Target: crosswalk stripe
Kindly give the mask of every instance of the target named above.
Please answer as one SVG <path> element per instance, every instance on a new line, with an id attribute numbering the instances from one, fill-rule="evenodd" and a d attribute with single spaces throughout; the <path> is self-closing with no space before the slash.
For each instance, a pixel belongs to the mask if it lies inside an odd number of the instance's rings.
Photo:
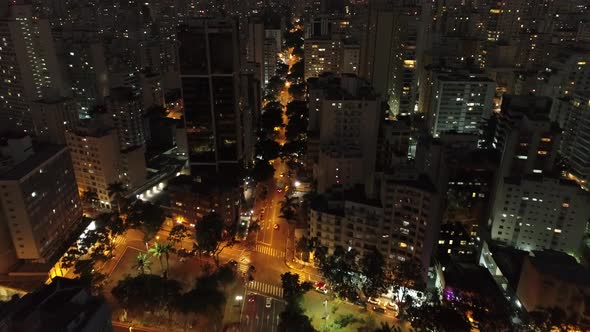
<path id="1" fill-rule="evenodd" d="M 256 251 L 270 256 L 279 257 L 284 257 L 285 255 L 285 253 L 274 248 L 266 246 L 260 245 L 256 245 L 255 249 Z"/>
<path id="2" fill-rule="evenodd" d="M 265 295 L 277 297 L 275 298 L 282 298 L 283 292 L 283 291 L 282 287 L 275 285 L 262 282 L 254 280 L 248 285 L 248 289 L 254 291 L 258 292 Z"/>

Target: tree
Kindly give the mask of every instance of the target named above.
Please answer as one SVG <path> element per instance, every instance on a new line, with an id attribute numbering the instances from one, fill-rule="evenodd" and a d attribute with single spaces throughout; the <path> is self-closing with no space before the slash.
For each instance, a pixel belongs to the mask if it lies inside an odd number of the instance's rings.
<path id="1" fill-rule="evenodd" d="M 234 245 L 236 241 L 235 239 L 236 225 L 230 224 L 231 225 L 226 225 L 220 215 L 214 212 L 206 215 L 197 223 L 196 230 L 196 240 L 198 248 L 201 252 L 208 252 L 213 256 L 217 267 L 219 267 L 219 255 L 225 247 L 230 247 Z"/>
<path id="2" fill-rule="evenodd" d="M 190 238 L 191 234 L 192 233 L 190 229 L 183 224 L 177 224 L 172 227 L 168 237 L 168 241 L 173 245 L 180 243 L 182 248 L 182 244 L 184 240 Z"/>
<path id="3" fill-rule="evenodd" d="M 308 282 L 299 282 L 299 274 L 293 274 L 288 272 L 281 275 L 281 278 L 283 290 L 283 296 L 287 303 L 283 312 L 279 316 L 279 324 L 277 330 L 279 331 L 292 332 L 311 332 L 316 330 L 312 327 L 310 319 L 306 316 L 304 314 L 300 304 L 302 296 L 311 289 L 312 284 Z"/>
<path id="4" fill-rule="evenodd" d="M 304 141 L 306 138 L 307 129 L 308 125 L 308 121 L 306 117 L 302 116 L 294 116 L 289 119 L 289 121 L 286 126 L 286 130 L 285 135 L 288 141 L 295 141 L 300 140 Z"/>
<path id="5" fill-rule="evenodd" d="M 289 102 L 286 107 L 286 114 L 289 118 L 293 117 L 306 116 L 309 114 L 307 103 L 308 102 L 298 100 L 294 100 L 294 101 Z"/>
<path id="6" fill-rule="evenodd" d="M 467 332 L 471 330 L 471 324 L 468 322 L 463 314 L 446 305 L 437 303 L 427 303 L 420 306 L 415 306 L 408 309 L 408 314 L 409 320 L 414 328 L 419 331 L 460 332 Z"/>
<path id="7" fill-rule="evenodd" d="M 297 157 L 301 156 L 304 152 L 305 148 L 305 143 L 301 140 L 293 140 L 285 143 L 281 148 L 281 158 L 287 159 L 288 158 Z"/>
<path id="8" fill-rule="evenodd" d="M 335 292 L 343 297 L 352 298 L 357 296 L 357 288 L 359 284 L 358 278 L 357 253 L 354 249 L 346 250 L 340 246 L 337 246 L 334 250 L 333 255 L 327 257 L 320 261 L 320 270 Z"/>
<path id="9" fill-rule="evenodd" d="M 304 100 L 305 98 L 306 91 L 306 87 L 305 83 L 299 83 L 297 84 L 291 84 L 288 89 L 289 94 L 295 99 L 298 100 Z"/>
<path id="10" fill-rule="evenodd" d="M 422 270 L 421 265 L 417 262 L 413 260 L 405 260 L 399 262 L 391 273 L 391 281 L 395 289 L 402 291 L 402 298 L 398 300 L 402 303 L 404 302 L 408 289 L 415 289 L 419 290 L 424 287 L 424 283 L 422 277 Z"/>
<path id="11" fill-rule="evenodd" d="M 360 265 L 361 269 L 361 272 L 365 278 L 362 284 L 362 289 L 366 296 L 377 297 L 386 291 L 388 285 L 385 267 L 385 260 L 382 254 L 376 249 L 366 252 L 362 258 Z"/>
<path id="12" fill-rule="evenodd" d="M 373 332 L 395 332 L 394 328 L 387 323 L 384 323 L 382 322 L 379 328 L 378 328 Z"/>
<path id="13" fill-rule="evenodd" d="M 96 203 L 97 201 L 98 203 L 98 196 L 96 192 L 94 191 L 87 191 L 83 193 L 82 198 L 82 202 L 87 204 L 91 206 L 91 207 L 95 207 Z"/>
<path id="14" fill-rule="evenodd" d="M 251 221 L 248 227 L 248 233 L 260 231 L 261 229 L 260 223 L 257 221 Z"/>
<path id="15" fill-rule="evenodd" d="M 127 217 L 127 222 L 130 228 L 136 228 L 141 227 L 145 234 L 145 239 L 146 241 L 152 238 L 160 228 L 165 219 L 164 213 L 161 207 L 148 202 L 137 200 L 130 206 L 130 210 Z"/>
<path id="16" fill-rule="evenodd" d="M 275 170 L 273 166 L 267 161 L 261 160 L 257 160 L 254 166 L 251 171 L 251 175 L 254 180 L 258 182 L 263 182 L 268 180 L 272 178 L 274 174 Z"/>
<path id="17" fill-rule="evenodd" d="M 285 272 L 287 273 L 281 274 L 281 279 L 283 291 L 283 298 L 288 302 L 296 302 L 300 301 L 302 296 L 313 287 L 310 282 L 300 282 L 298 274 L 294 274 L 290 272 Z"/>
<path id="18" fill-rule="evenodd" d="M 278 95 L 284 86 L 285 82 L 284 81 L 281 77 L 277 76 L 272 76 L 266 86 L 266 92 L 271 95 L 275 95 L 274 96 Z"/>
<path id="19" fill-rule="evenodd" d="M 295 220 L 296 214 L 296 210 L 295 205 L 296 207 L 297 198 L 293 196 L 291 196 L 285 195 L 285 200 L 281 201 L 281 205 L 280 210 L 281 214 L 279 217 L 284 219 L 290 224 L 294 222 Z"/>
<path id="20" fill-rule="evenodd" d="M 303 59 L 301 59 L 301 60 L 293 64 L 290 69 L 292 75 L 293 75 L 299 78 L 303 78 L 304 76 L 304 71 L 305 63 Z"/>
<path id="21" fill-rule="evenodd" d="M 299 48 L 303 47 L 304 39 L 304 35 L 302 30 L 296 29 L 295 29 L 288 31 L 285 35 L 285 46 L 288 48 Z"/>
<path id="22" fill-rule="evenodd" d="M 273 140 L 268 139 L 264 139 L 258 141 L 256 145 L 256 154 L 262 158 L 262 160 L 272 160 L 278 158 L 281 146 Z"/>
<path id="23" fill-rule="evenodd" d="M 135 310 L 139 313 L 143 313 L 148 310 L 152 310 L 155 308 L 162 308 L 165 310 L 170 310 L 175 300 L 179 295 L 182 287 L 178 281 L 166 279 L 160 276 L 149 274 L 141 274 L 134 277 L 128 276 L 118 282 L 111 292 L 115 299 L 125 308 L 131 310 Z"/>
<path id="24" fill-rule="evenodd" d="M 288 302 L 285 307 L 284 311 L 279 315 L 279 323 L 277 329 L 278 332 L 314 332 L 316 331 L 313 327 L 309 318 L 305 315 L 301 306 L 297 303 Z"/>
<path id="25" fill-rule="evenodd" d="M 157 242 L 155 242 L 153 247 L 148 250 L 150 254 L 158 259 L 163 272 L 164 277 L 168 276 L 167 275 L 168 270 L 169 266 L 169 255 L 171 247 L 172 247 L 170 243 L 161 244 Z M 166 268 L 164 268 L 162 261 L 162 256 L 164 256 L 166 260 Z"/>
<path id="26" fill-rule="evenodd" d="M 288 73 L 289 69 L 289 66 L 281 61 L 280 60 L 277 64 L 276 71 L 276 75 L 281 77 L 285 77 Z"/>
<path id="27" fill-rule="evenodd" d="M 260 123 L 261 129 L 269 135 L 273 134 L 276 127 L 280 127 L 283 126 L 282 109 L 279 107 L 266 107 L 260 117 Z"/>
<path id="28" fill-rule="evenodd" d="M 138 270 L 140 274 L 145 274 L 147 270 L 148 271 L 151 271 L 151 261 L 149 260 L 149 256 L 145 253 L 139 253 L 137 257 L 136 258 L 136 262 L 134 266 L 132 267 Z"/>
<path id="29" fill-rule="evenodd" d="M 555 307 L 538 310 L 530 312 L 525 318 L 523 326 L 524 331 L 536 332 L 547 331 L 557 331 L 561 332 L 572 331 L 579 331 L 580 329 L 577 323 L 577 318 L 574 316 L 568 316 L 562 308 Z"/>
<path id="30" fill-rule="evenodd" d="M 121 182 L 116 182 L 109 184 L 107 190 L 109 194 L 110 197 L 113 197 L 113 202 L 116 204 L 119 215 L 121 214 L 122 210 L 126 205 L 127 203 L 124 195 L 126 191 L 125 187 L 124 186 Z"/>

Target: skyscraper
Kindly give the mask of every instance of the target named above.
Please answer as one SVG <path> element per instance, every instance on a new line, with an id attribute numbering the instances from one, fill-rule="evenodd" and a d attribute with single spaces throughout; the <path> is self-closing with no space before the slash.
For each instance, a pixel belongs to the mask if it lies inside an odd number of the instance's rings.
<path id="1" fill-rule="evenodd" d="M 30 102 L 50 96 L 64 95 L 66 91 L 63 82 L 48 21 L 33 16 L 29 5 L 12 5 L 4 17 L 0 17 L 0 123 L 7 128 L 15 127 L 28 132 L 33 132 L 33 124 L 30 109 Z"/>
<path id="2" fill-rule="evenodd" d="M 390 108 L 389 116 L 406 115 L 412 113 L 416 107 L 419 72 L 423 66 L 421 57 L 423 54 L 424 36 L 422 32 L 426 27 L 430 19 L 426 16 L 429 11 L 422 11 L 428 6 L 406 6 L 394 5 L 380 1 L 373 1 L 369 12 L 367 26 L 361 45 L 360 60 L 360 76 L 369 80 L 376 92 L 385 98 Z"/>
<path id="3" fill-rule="evenodd" d="M 242 158 L 242 121 L 238 106 L 239 86 L 239 50 L 237 25 L 235 21 L 227 19 L 218 19 L 197 18 L 188 20 L 179 30 L 181 79 L 184 104 L 189 160 L 192 170 L 196 173 L 218 171 L 226 166 L 237 166 Z"/>

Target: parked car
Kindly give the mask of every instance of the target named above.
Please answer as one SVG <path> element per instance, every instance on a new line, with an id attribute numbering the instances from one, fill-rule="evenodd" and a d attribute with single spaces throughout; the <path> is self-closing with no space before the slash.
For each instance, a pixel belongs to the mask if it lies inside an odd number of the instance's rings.
<path id="1" fill-rule="evenodd" d="M 382 307 L 378 306 L 373 306 L 373 311 L 384 314 L 386 313 L 386 309 Z"/>
<path id="2" fill-rule="evenodd" d="M 327 284 L 323 281 L 318 281 L 315 285 L 315 290 L 321 293 L 326 294 L 328 293 L 328 289 Z"/>
<path id="3" fill-rule="evenodd" d="M 381 304 L 381 301 L 378 299 L 374 299 L 376 298 L 369 297 L 367 301 L 367 302 L 372 304 L 379 305 Z"/>

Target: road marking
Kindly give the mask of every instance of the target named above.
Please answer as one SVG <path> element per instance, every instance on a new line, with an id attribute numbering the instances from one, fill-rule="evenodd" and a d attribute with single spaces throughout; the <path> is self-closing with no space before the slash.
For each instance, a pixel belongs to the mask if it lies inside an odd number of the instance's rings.
<path id="1" fill-rule="evenodd" d="M 281 286 L 274 285 L 254 280 L 254 281 L 249 282 L 246 289 L 250 290 L 266 295 L 273 296 L 278 298 L 282 298 L 283 296 L 283 290 Z"/>
<path id="2" fill-rule="evenodd" d="M 255 248 L 255 251 L 271 256 L 276 257 L 285 257 L 285 253 L 284 252 L 268 246 L 260 245 L 257 244 Z"/>

